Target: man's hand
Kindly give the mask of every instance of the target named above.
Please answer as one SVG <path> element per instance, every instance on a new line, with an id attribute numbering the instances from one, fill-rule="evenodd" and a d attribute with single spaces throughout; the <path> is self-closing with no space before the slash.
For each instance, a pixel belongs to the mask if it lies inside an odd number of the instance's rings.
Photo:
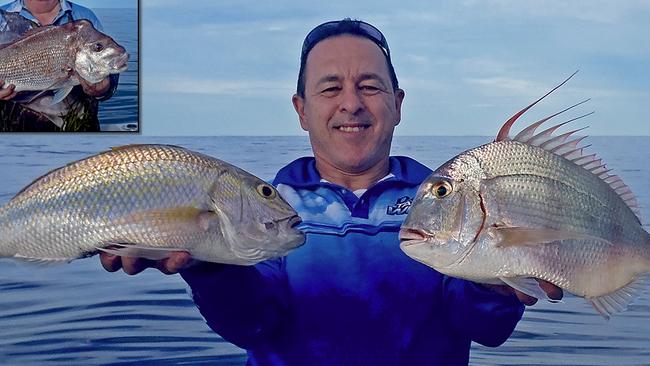
<path id="1" fill-rule="evenodd" d="M 524 305 L 529 306 L 534 305 L 538 300 L 535 298 L 525 294 L 506 285 L 494 285 L 484 284 L 482 285 L 492 290 L 506 295 L 514 293 L 517 297 Z M 550 299 L 555 300 L 561 300 L 563 296 L 563 291 L 560 287 L 556 286 L 549 282 L 543 280 L 537 279 L 539 285 L 542 289 L 547 294 Z"/>
<path id="2" fill-rule="evenodd" d="M 156 268 L 165 274 L 175 274 L 180 270 L 189 266 L 194 262 L 189 253 L 182 251 L 172 252 L 169 258 L 157 261 L 142 258 L 128 257 L 122 257 L 102 252 L 100 258 L 102 265 L 107 271 L 114 272 L 122 268 L 124 272 L 130 275 L 138 274 L 147 268 Z"/>
<path id="3" fill-rule="evenodd" d="M 90 83 L 82 78 L 80 76 L 79 80 L 85 94 L 95 97 L 99 97 L 105 95 L 109 91 L 110 87 L 110 78 L 106 78 L 102 80 L 97 83 Z"/>
<path id="4" fill-rule="evenodd" d="M 15 86 L 12 84 L 7 85 L 9 86 L 4 87 L 4 80 L 0 80 L 0 100 L 8 101 L 9 100 L 15 97 L 17 93 L 15 90 Z"/>

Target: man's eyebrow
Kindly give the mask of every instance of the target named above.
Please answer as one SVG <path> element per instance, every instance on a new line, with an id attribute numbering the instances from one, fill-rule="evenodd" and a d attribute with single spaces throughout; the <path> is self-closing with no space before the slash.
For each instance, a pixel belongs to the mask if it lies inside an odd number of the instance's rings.
<path id="1" fill-rule="evenodd" d="M 322 77 L 317 81 L 317 85 L 323 83 L 332 82 L 336 82 L 341 80 L 341 77 L 337 75 L 333 74 L 329 74 Z"/>

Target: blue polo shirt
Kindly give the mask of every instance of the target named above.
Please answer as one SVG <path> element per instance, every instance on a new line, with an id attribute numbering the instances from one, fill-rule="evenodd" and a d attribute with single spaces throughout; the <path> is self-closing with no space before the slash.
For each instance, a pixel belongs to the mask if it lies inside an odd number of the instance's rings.
<path id="1" fill-rule="evenodd" d="M 358 195 L 340 186 L 321 180 L 313 158 L 300 158 L 279 171 L 274 182 L 282 196 L 296 209 L 303 220 L 301 227 L 307 234 L 306 243 L 282 258 L 265 261 L 254 266 L 203 265 L 181 273 L 192 289 L 194 300 L 209 326 L 225 339 L 248 351 L 250 365 L 467 365 L 472 340 L 487 346 L 498 346 L 509 337 L 523 313 L 523 306 L 514 295 L 504 296 L 467 281 L 448 277 L 407 257 L 399 248 L 398 231 L 419 185 L 432 171 L 414 160 L 406 157 L 390 157 L 390 175 Z"/>

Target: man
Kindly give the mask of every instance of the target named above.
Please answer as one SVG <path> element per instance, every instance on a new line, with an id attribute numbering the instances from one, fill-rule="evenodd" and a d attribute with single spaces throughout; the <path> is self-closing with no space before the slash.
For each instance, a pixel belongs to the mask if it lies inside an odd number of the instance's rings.
<path id="1" fill-rule="evenodd" d="M 89 9 L 66 0 L 16 0 L 0 7 L 8 15 L 0 17 L 0 34 L 16 31 L 11 29 L 12 25 L 20 24 L 20 32 L 24 31 L 26 23 L 30 28 L 51 25 L 61 25 L 75 20 L 86 19 L 90 21 L 96 29 L 103 32 L 103 27 L 94 13 Z M 77 119 L 75 130 L 84 131 L 99 131 L 99 122 L 97 118 L 98 102 L 109 99 L 116 90 L 119 77 L 115 74 L 95 84 L 90 83 L 80 78 L 81 88 L 75 87 L 69 96 L 63 101 L 74 116 L 67 119 Z M 4 85 L 4 80 L 0 80 L 0 131 L 57 131 L 62 129 L 50 121 L 42 114 L 13 101 L 17 94 L 12 84 Z M 36 101 L 32 101 L 29 105 L 36 106 L 40 104 Z"/>
<path id="2" fill-rule="evenodd" d="M 497 346 L 508 338 L 524 312 L 521 300 L 530 304 L 533 300 L 506 287 L 487 287 L 445 276 L 408 258 L 399 248 L 398 231 L 419 184 L 432 171 L 410 158 L 389 156 L 394 127 L 400 122 L 404 91 L 399 89 L 386 40 L 379 30 L 367 23 L 346 19 L 321 24 L 308 34 L 303 44 L 297 92 L 292 98 L 302 129 L 309 133 L 314 156 L 296 160 L 280 170 L 273 182 L 283 196 L 300 214 L 307 237 L 306 243 L 285 257 L 246 267 L 203 263 L 185 267 L 190 262 L 186 253 L 180 253 L 158 263 L 102 255 L 102 265 L 112 272 L 121 267 L 132 275 L 152 265 L 167 273 L 179 271 L 192 289 L 194 300 L 210 327 L 227 340 L 247 350 L 250 365 L 467 365 L 471 340 L 489 346 Z M 552 298 L 562 297 L 557 288 L 544 284 Z"/>

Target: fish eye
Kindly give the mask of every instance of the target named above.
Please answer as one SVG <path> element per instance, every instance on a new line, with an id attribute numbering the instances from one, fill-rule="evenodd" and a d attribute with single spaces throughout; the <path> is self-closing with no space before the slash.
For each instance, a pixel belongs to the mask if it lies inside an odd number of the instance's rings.
<path id="1" fill-rule="evenodd" d="M 93 49 L 95 52 L 99 52 L 103 50 L 104 48 L 104 46 L 100 43 L 99 42 L 94 44 L 93 45 Z"/>
<path id="2" fill-rule="evenodd" d="M 449 195 L 452 191 L 453 188 L 449 182 L 442 180 L 432 185 L 434 186 L 431 187 L 431 192 L 435 197 L 440 199 L 444 198 Z"/>
<path id="3" fill-rule="evenodd" d="M 276 193 L 275 189 L 271 186 L 267 184 L 261 184 L 256 187 L 257 192 L 263 197 L 269 199 L 275 198 L 276 194 Z"/>

